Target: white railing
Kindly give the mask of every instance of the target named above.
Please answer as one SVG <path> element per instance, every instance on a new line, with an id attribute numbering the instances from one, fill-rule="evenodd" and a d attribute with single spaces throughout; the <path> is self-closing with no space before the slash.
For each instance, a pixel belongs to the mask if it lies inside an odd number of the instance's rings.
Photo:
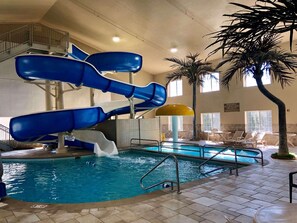
<path id="1" fill-rule="evenodd" d="M 10 137 L 9 128 L 1 124 L 0 125 L 0 140 L 10 140 Z"/>
<path id="2" fill-rule="evenodd" d="M 0 53 L 10 53 L 14 49 L 20 46 L 28 45 L 28 48 L 32 47 L 35 44 L 45 45 L 49 50 L 53 47 L 57 48 L 62 51 L 67 52 L 69 41 L 69 34 L 66 32 L 50 28 L 40 24 L 28 24 L 5 33 L 0 35 Z"/>

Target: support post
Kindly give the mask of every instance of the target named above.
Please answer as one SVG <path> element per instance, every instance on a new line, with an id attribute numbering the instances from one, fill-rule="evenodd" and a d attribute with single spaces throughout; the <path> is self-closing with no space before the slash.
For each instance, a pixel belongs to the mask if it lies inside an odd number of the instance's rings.
<path id="1" fill-rule="evenodd" d="M 56 88 L 57 92 L 56 96 L 57 104 L 57 109 L 64 109 L 64 105 L 63 94 L 63 87 L 62 82 L 57 82 L 57 88 L 56 86 L 57 90 Z"/>
<path id="2" fill-rule="evenodd" d="M 90 106 L 95 106 L 94 93 L 94 89 L 92 88 L 90 88 Z"/>
<path id="3" fill-rule="evenodd" d="M 135 119 L 135 110 L 133 96 L 128 99 L 130 103 L 130 119 Z M 129 72 L 129 83 L 132 84 L 134 83 L 133 73 L 131 72 Z"/>
<path id="4" fill-rule="evenodd" d="M 65 133 L 62 132 L 58 133 L 58 148 L 56 149 L 56 153 L 65 153 L 67 152 L 67 148 L 66 150 L 65 145 L 64 134 Z"/>
<path id="5" fill-rule="evenodd" d="M 48 111 L 52 110 L 52 102 L 51 95 L 51 91 L 50 87 L 51 88 L 50 82 L 51 81 L 47 80 L 45 82 L 45 95 L 46 107 L 46 111 Z"/>
<path id="6" fill-rule="evenodd" d="M 135 110 L 134 106 L 133 97 L 132 97 L 128 99 L 130 103 L 130 119 L 135 119 L 135 112 L 134 108 Z"/>
<path id="7" fill-rule="evenodd" d="M 178 142 L 178 116 L 172 116 L 172 134 L 173 142 Z M 173 146 L 176 147 L 176 143 L 173 143 Z"/>
<path id="8" fill-rule="evenodd" d="M 56 94 L 56 109 L 64 109 L 63 91 L 63 87 L 62 82 L 56 82 L 56 90 L 55 88 Z M 65 143 L 64 134 L 65 133 L 62 132 L 58 133 L 58 148 L 56 150 L 57 153 L 63 153 L 67 152 L 67 151 L 65 147 Z"/>

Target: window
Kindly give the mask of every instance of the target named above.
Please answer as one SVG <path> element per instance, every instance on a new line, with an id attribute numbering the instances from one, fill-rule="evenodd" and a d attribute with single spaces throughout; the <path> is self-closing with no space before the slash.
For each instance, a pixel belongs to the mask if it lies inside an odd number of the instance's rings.
<path id="1" fill-rule="evenodd" d="M 201 94 L 202 93 L 215 91 L 219 91 L 220 89 L 219 77 L 219 73 L 215 72 L 217 73 L 214 73 L 204 76 L 203 81 L 203 85 L 200 89 Z"/>
<path id="2" fill-rule="evenodd" d="M 174 80 L 176 81 L 171 81 L 168 86 L 168 90 L 169 90 L 168 96 L 171 97 L 181 96 L 182 94 L 182 80 Z"/>
<path id="3" fill-rule="evenodd" d="M 261 132 L 272 132 L 272 111 L 270 110 L 265 110 L 261 111 L 246 111 L 245 114 L 245 118 L 246 132 L 258 131 Z"/>
<path id="4" fill-rule="evenodd" d="M 178 126 L 178 131 L 183 131 L 183 117 L 181 116 L 177 116 Z M 170 115 L 168 118 L 168 130 L 172 131 L 172 118 Z"/>
<path id="5" fill-rule="evenodd" d="M 201 119 L 202 131 L 212 131 L 210 130 L 214 129 L 220 130 L 220 113 L 201 113 Z"/>
<path id="6" fill-rule="evenodd" d="M 253 77 L 253 73 L 251 71 L 247 70 L 246 74 L 243 79 L 243 83 L 244 87 L 248 87 L 257 86 L 256 80 Z M 263 72 L 262 81 L 264 85 L 271 84 L 271 78 L 269 69 L 270 67 L 271 66 L 265 64 L 262 66 Z M 251 69 L 253 69 L 252 67 Z"/>

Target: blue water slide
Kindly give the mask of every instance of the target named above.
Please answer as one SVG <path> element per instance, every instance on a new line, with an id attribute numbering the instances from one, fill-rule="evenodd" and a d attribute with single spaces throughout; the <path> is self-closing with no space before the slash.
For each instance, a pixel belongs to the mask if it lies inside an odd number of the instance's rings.
<path id="1" fill-rule="evenodd" d="M 18 56 L 16 59 L 16 70 L 18 75 L 25 80 L 37 80 L 39 79 L 71 83 L 77 86 L 84 86 L 102 90 L 104 92 L 111 92 L 123 95 L 128 98 L 133 97 L 144 101 L 137 105 L 135 110 L 138 111 L 155 107 L 162 106 L 166 100 L 166 90 L 163 86 L 156 83 L 151 83 L 143 87 L 133 85 L 102 76 L 100 71 L 113 70 L 127 72 L 136 72 L 141 69 L 142 64 L 142 60 L 141 56 L 136 54 L 123 52 L 113 52 L 111 53 L 100 53 L 87 56 L 84 61 L 60 57 L 41 55 L 34 55 Z M 130 106 L 116 108 L 111 111 L 105 111 L 100 107 L 94 107 L 75 109 L 68 109 L 30 114 L 12 118 L 10 122 L 10 133 L 15 140 L 20 141 L 43 141 L 51 138 L 50 134 L 62 132 L 71 132 L 72 130 L 86 128 L 93 126 L 107 119 L 112 115 L 130 113 Z"/>

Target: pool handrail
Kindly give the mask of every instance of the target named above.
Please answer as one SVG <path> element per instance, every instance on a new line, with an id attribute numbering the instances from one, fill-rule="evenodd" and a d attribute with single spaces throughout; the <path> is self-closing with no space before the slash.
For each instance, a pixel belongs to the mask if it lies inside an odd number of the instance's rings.
<path id="1" fill-rule="evenodd" d="M 167 147 L 163 146 L 164 143 L 181 144 L 190 145 L 194 145 L 199 147 L 199 151 L 201 155 L 200 157 L 204 158 L 205 148 L 214 148 L 223 147 L 219 145 L 207 145 L 209 144 L 202 145 L 198 144 L 200 143 L 183 142 L 165 141 L 161 141 L 160 144 L 159 151 L 164 147 L 173 149 L 175 149 L 171 147 Z M 237 154 L 238 157 L 254 158 L 257 162 L 257 158 L 261 160 L 261 165 L 264 166 L 264 158 L 263 151 L 258 148 L 238 148 L 237 150 L 249 151 L 253 151 L 254 150 L 259 152 L 260 153 L 260 157 L 254 156 L 245 155 L 241 155 Z M 195 150 L 191 150 L 182 148 L 174 148 L 176 149 L 186 151 L 193 151 Z M 227 155 L 234 156 L 236 155 L 230 154 Z M 236 148 L 233 146 L 228 146 L 234 148 Z"/>
<path id="2" fill-rule="evenodd" d="M 228 146 L 226 147 L 225 147 L 219 151 L 211 157 L 206 160 L 200 164 L 198 166 L 199 170 L 201 170 L 201 167 L 210 161 L 218 155 L 220 154 L 231 147 L 233 150 L 234 148 L 234 153 L 235 153 L 234 157 L 235 161 L 235 166 L 236 176 L 238 176 L 238 166 L 237 153 L 237 149 L 233 146 Z M 207 173 L 203 173 L 203 174 L 207 174 L 211 172 L 213 172 L 213 170 L 209 171 Z M 205 147 L 204 145 L 203 147 Z M 231 174 L 231 171 L 230 172 Z"/>
<path id="3" fill-rule="evenodd" d="M 182 142 L 166 141 L 161 141 L 160 144 L 159 150 L 160 152 L 162 148 L 166 148 L 175 149 L 186 151 L 193 151 L 193 152 L 196 150 L 186 149 L 178 148 L 168 147 L 164 146 L 163 143 L 167 143 L 178 144 L 193 145 L 199 146 L 199 151 L 201 155 L 201 150 L 202 146 L 196 143 Z"/>
<path id="4" fill-rule="evenodd" d="M 214 148 L 223 147 L 219 145 L 207 145 L 209 144 L 202 145 L 198 144 L 200 143 L 190 142 L 184 142 L 168 141 L 164 140 L 159 142 L 158 140 L 147 139 L 135 138 L 131 138 L 130 142 L 130 146 L 135 145 L 148 145 L 146 144 L 141 144 L 140 141 L 149 141 L 154 142 L 157 144 L 158 148 L 158 152 L 161 152 L 163 147 L 164 148 L 176 149 L 184 151 L 190 151 L 195 152 L 194 150 L 179 148 L 167 147 L 162 144 L 167 143 L 178 144 L 191 145 L 198 146 L 199 150 L 200 156 L 201 158 L 205 158 L 204 153 L 205 155 L 205 148 Z M 237 157 L 239 157 L 254 158 L 258 163 L 258 159 L 262 160 L 261 161 L 261 165 L 264 166 L 264 158 L 263 151 L 258 148 L 254 148 L 250 147 L 251 148 L 240 148 L 236 150 L 249 151 L 258 151 L 260 155 L 260 157 L 256 156 L 242 155 L 236 154 Z M 135 140 L 137 140 L 140 142 L 137 144 L 131 142 Z M 236 155 L 230 154 L 227 155 L 234 156 Z M 233 146 L 228 146 L 234 148 L 236 148 Z M 238 152 L 235 150 L 234 150 L 234 151 Z M 223 153 L 222 153 L 223 155 L 225 154 Z"/>
<path id="5" fill-rule="evenodd" d="M 157 145 L 159 149 L 160 147 L 160 142 L 157 140 L 148 139 L 140 138 L 131 138 L 130 141 L 130 146 L 135 145 L 148 145 L 146 144 L 141 144 L 140 141 L 142 141 L 155 142 Z M 140 142 L 137 144 L 133 143 L 133 141 L 137 141 L 136 140 Z M 151 145 L 150 143 L 149 145 Z"/>
<path id="6" fill-rule="evenodd" d="M 243 155 L 238 155 L 237 153 L 237 156 L 242 157 L 250 158 L 254 158 L 257 162 L 257 159 L 260 159 L 261 161 L 261 165 L 264 166 L 264 158 L 263 151 L 261 149 L 257 148 L 251 148 L 253 147 L 246 148 L 242 147 L 244 148 L 239 148 L 236 150 L 251 151 L 255 150 L 258 151 L 260 153 L 260 157 L 255 156 Z M 209 145 L 205 144 L 204 146 L 209 148 L 213 147 L 217 148 L 219 146 Z M 235 147 L 230 145 L 229 147 L 235 148 Z M 233 154 L 229 154 L 227 155 L 231 155 Z"/>
<path id="7" fill-rule="evenodd" d="M 175 155 L 171 154 L 169 154 L 161 161 L 146 173 L 141 177 L 140 182 L 140 186 L 145 190 L 147 190 L 165 183 L 170 183 L 171 185 L 171 190 L 173 190 L 173 184 L 176 184 L 177 186 L 177 193 L 181 193 L 180 190 L 179 170 L 178 164 L 178 160 Z M 146 187 L 143 184 L 143 179 L 147 176 L 157 168 L 164 162 L 169 158 L 173 158 L 174 162 L 175 162 L 176 170 L 176 181 L 171 180 L 167 180 L 167 179 L 161 182 L 154 184 L 150 186 Z"/>

